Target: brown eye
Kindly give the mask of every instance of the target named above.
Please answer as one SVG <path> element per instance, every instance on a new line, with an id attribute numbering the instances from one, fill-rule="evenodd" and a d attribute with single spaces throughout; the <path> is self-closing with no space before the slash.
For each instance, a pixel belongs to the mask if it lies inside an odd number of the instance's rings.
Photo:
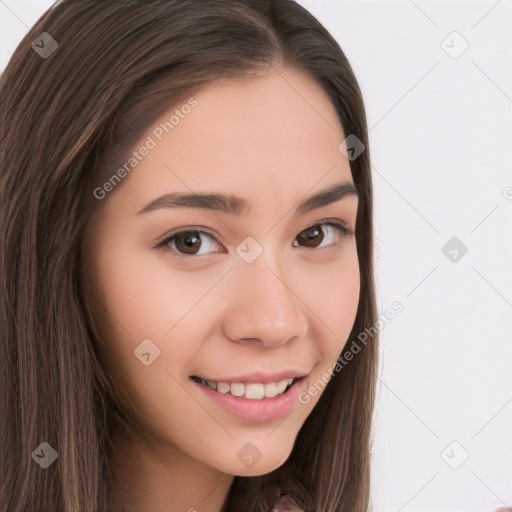
<path id="1" fill-rule="evenodd" d="M 158 248 L 166 248 L 170 251 L 172 255 L 178 258 L 190 258 L 202 256 L 208 253 L 216 245 L 220 245 L 214 236 L 206 231 L 190 229 L 178 232 L 174 234 L 165 237 L 155 246 Z"/>
<path id="2" fill-rule="evenodd" d="M 175 245 L 178 251 L 187 254 L 193 255 L 200 247 L 201 243 L 200 238 L 198 235 L 198 231 L 185 231 L 174 235 Z"/>
<path id="3" fill-rule="evenodd" d="M 297 236 L 297 240 L 303 244 L 308 247 L 315 247 L 323 241 L 324 235 L 320 223 L 307 229 L 302 232 Z"/>
<path id="4" fill-rule="evenodd" d="M 330 228 L 331 234 L 327 236 L 327 241 L 331 240 L 331 245 L 336 242 L 334 235 L 337 234 L 343 237 L 348 237 L 353 233 L 346 226 L 346 225 L 340 222 L 324 222 L 313 225 L 302 232 L 296 237 L 298 241 L 304 244 L 305 247 L 316 248 L 323 242 L 325 237 L 324 234 L 325 227 Z"/>

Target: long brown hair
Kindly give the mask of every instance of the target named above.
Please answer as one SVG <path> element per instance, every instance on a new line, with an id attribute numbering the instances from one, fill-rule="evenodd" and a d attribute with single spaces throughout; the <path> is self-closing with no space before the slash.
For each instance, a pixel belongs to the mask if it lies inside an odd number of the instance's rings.
<path id="1" fill-rule="evenodd" d="M 335 107 L 346 136 L 353 133 L 367 148 L 350 166 L 359 195 L 356 235 L 361 281 L 358 310 L 349 342 L 377 322 L 373 270 L 372 188 L 367 127 L 362 96 L 350 64 L 335 40 L 309 12 L 292 0 L 65 0 L 54 3 L 21 41 L 0 78 L 1 180 L 1 236 L 0 385 L 2 392 L 0 431 L 0 510 L 9 512 L 62 511 L 96 512 L 105 510 L 110 451 L 109 436 L 114 420 L 123 416 L 114 398 L 113 384 L 103 367 L 89 310 L 90 297 L 85 290 L 81 239 L 86 225 L 99 203 L 92 190 L 126 159 L 126 154 L 160 115 L 218 79 L 258 76 L 283 63 L 306 72 L 319 83 Z M 280 491 L 296 492 L 308 510 L 366 512 L 370 505 L 370 453 L 378 351 L 375 335 L 351 361 L 329 381 L 320 400 L 300 430 L 289 459 L 270 474 L 254 477 L 235 477 L 224 507 L 225 512 L 268 512 Z M 31 455 L 45 441 L 59 453 L 56 461 L 45 470 L 35 463 Z"/>

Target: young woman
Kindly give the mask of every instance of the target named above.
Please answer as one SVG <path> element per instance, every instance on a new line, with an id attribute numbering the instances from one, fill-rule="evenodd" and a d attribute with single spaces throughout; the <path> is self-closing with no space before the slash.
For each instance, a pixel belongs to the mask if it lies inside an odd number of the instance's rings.
<path id="1" fill-rule="evenodd" d="M 370 506 L 370 448 L 378 349 L 376 335 L 365 335 L 376 321 L 372 258 L 372 189 L 365 110 L 359 87 L 345 55 L 326 29 L 300 5 L 290 0 L 64 0 L 54 4 L 21 41 L 0 79 L 2 256 L 1 349 L 1 509 L 11 512 L 42 511 L 274 512 L 288 510 L 365 512 Z"/>

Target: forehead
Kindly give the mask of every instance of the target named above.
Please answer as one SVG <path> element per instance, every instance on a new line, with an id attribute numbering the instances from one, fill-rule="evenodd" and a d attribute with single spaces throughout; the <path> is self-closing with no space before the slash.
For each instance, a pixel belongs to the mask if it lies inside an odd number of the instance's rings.
<path id="1" fill-rule="evenodd" d="M 197 97 L 198 105 L 188 118 L 184 119 L 178 135 L 189 139 L 193 138 L 196 145 L 221 158 L 224 153 L 230 162 L 262 161 L 272 168 L 272 160 L 280 164 L 284 159 L 290 162 L 299 161 L 310 153 L 322 151 L 332 154 L 337 152 L 337 147 L 343 138 L 343 131 L 334 108 L 322 88 L 308 75 L 294 69 L 286 68 L 256 79 L 224 80 L 213 84 Z M 198 153 L 197 158 L 205 156 Z"/>
<path id="2" fill-rule="evenodd" d="M 324 91 L 309 75 L 291 68 L 285 68 L 261 77 L 217 81 L 193 97 L 196 103 L 193 108 L 180 108 L 187 104 L 187 100 L 164 113 L 146 132 L 138 146 L 151 139 L 154 147 L 144 156 L 130 174 L 124 187 L 133 204 L 142 208 L 148 201 L 165 192 L 226 191 L 253 198 L 253 203 L 258 203 L 258 191 L 271 193 L 287 190 L 292 192 L 289 200 L 312 189 L 317 182 L 321 189 L 333 182 L 352 181 L 349 163 L 338 148 L 345 136 L 334 107 Z"/>

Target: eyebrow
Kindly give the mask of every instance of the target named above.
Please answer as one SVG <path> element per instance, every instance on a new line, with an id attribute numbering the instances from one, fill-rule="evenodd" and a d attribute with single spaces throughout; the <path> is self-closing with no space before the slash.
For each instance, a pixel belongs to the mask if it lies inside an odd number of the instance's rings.
<path id="1" fill-rule="evenodd" d="M 139 211 L 137 215 L 147 212 L 163 208 L 190 207 L 223 212 L 230 215 L 246 215 L 251 209 L 251 203 L 245 199 L 232 194 L 214 193 L 169 193 L 159 197 L 151 202 Z M 304 214 L 315 209 L 322 207 L 337 201 L 348 195 L 358 195 L 357 190 L 354 184 L 349 182 L 332 185 L 313 195 L 308 197 L 297 205 L 294 211 L 297 214 Z"/>

